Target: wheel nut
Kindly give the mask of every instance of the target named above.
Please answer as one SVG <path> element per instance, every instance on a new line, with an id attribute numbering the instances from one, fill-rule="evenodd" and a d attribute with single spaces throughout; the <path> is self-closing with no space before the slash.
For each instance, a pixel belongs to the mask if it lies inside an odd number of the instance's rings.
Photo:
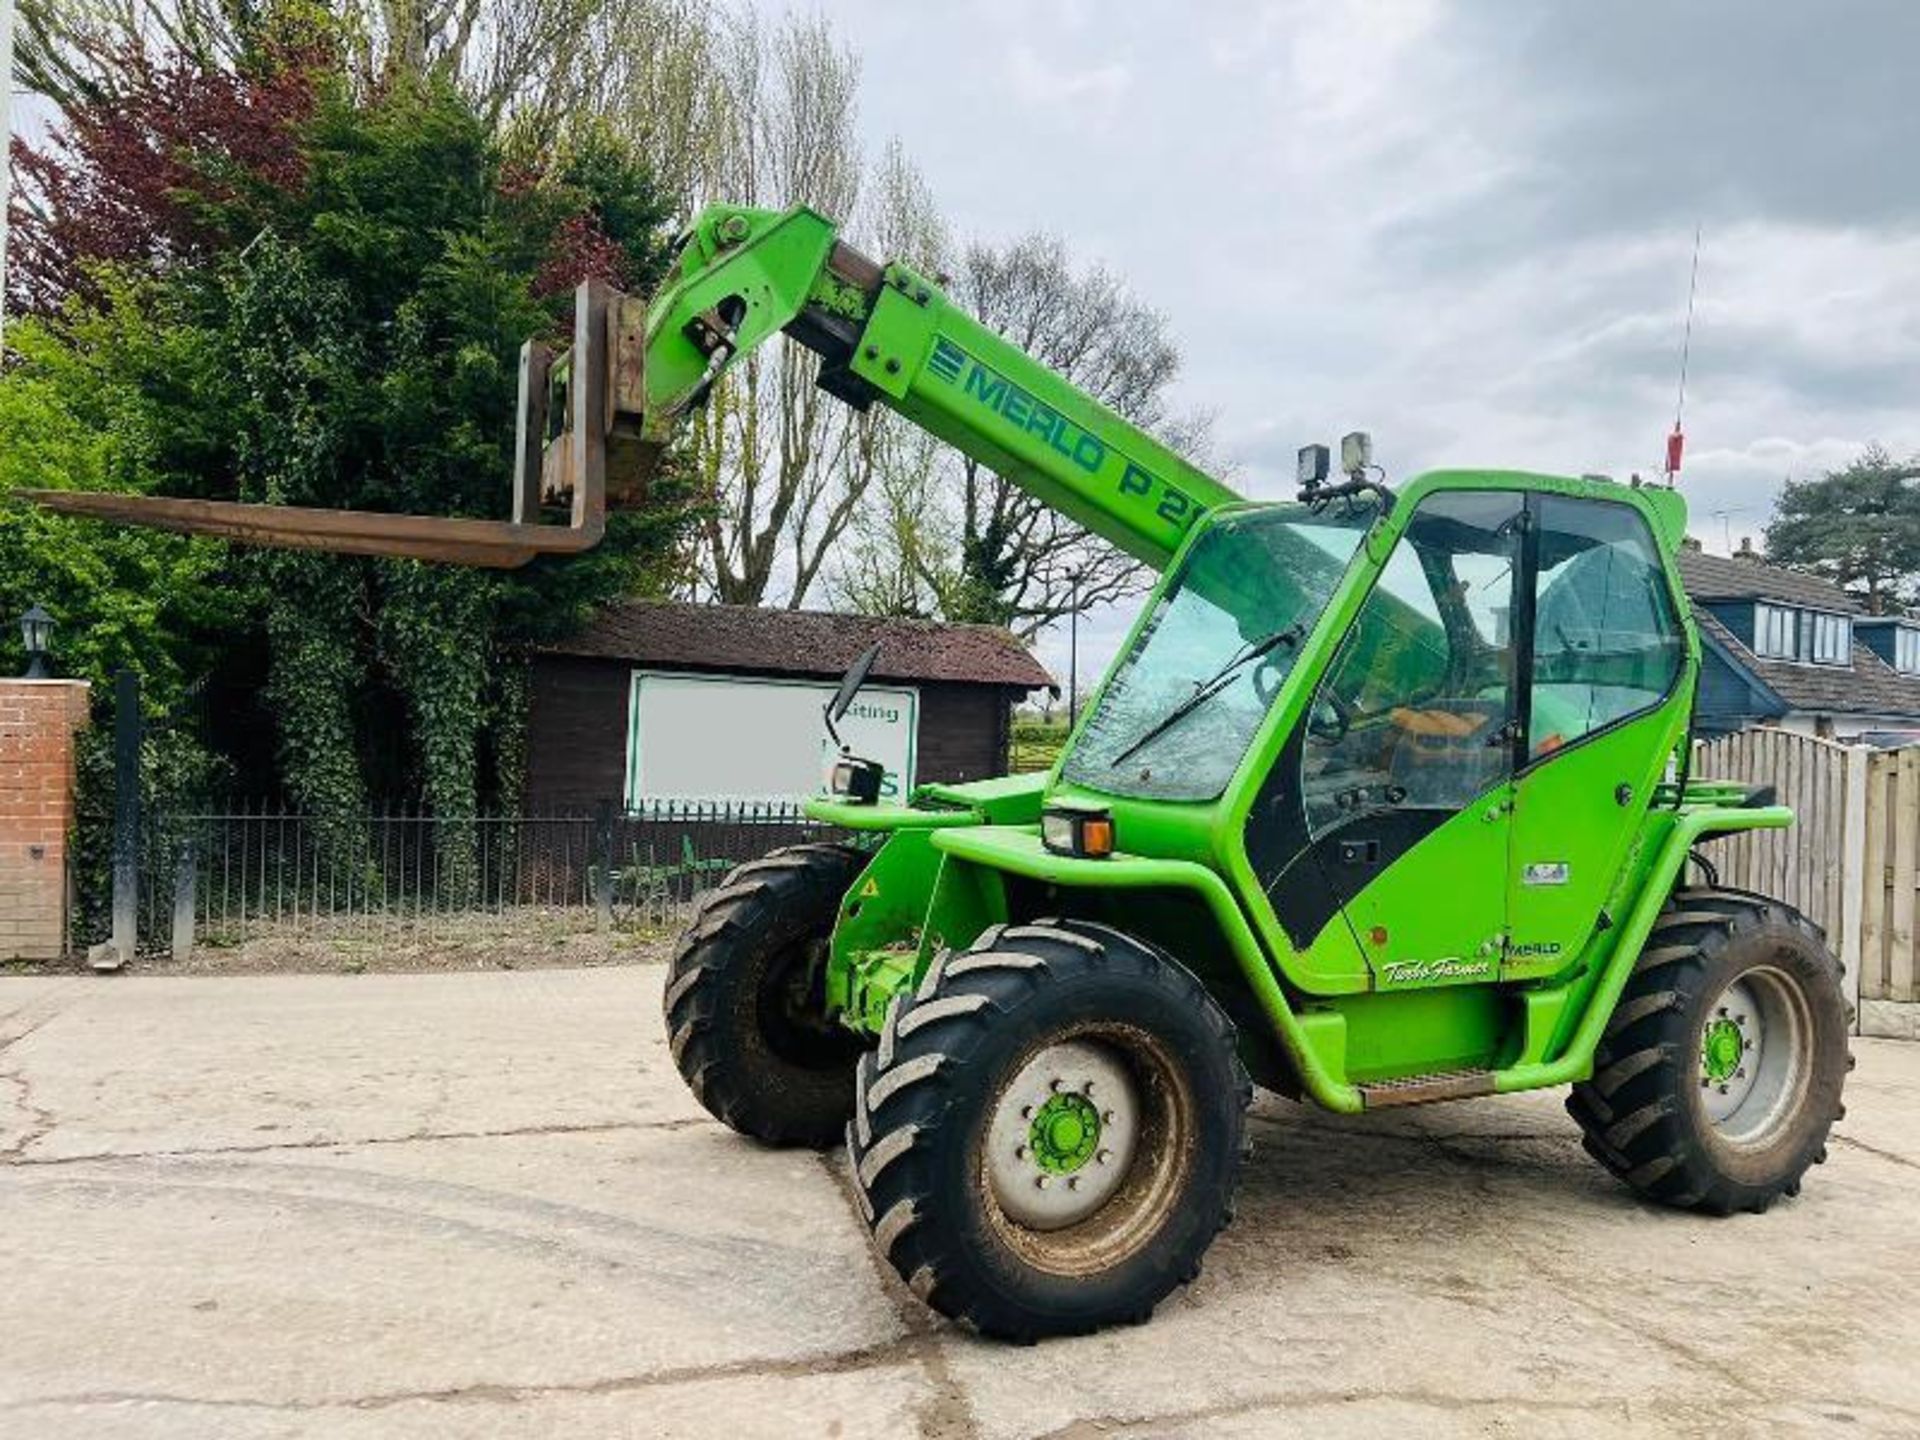
<path id="1" fill-rule="evenodd" d="M 1050 1177 L 1043 1174 L 1036 1177 L 1036 1187 L 1043 1190 L 1048 1188 L 1050 1184 Z"/>
<path id="2" fill-rule="evenodd" d="M 1095 1082 L 1092 1080 L 1087 1080 L 1082 1087 L 1084 1093 L 1090 1095 L 1095 1091 Z"/>
<path id="3" fill-rule="evenodd" d="M 1023 1144 L 1016 1147 L 1015 1154 L 1016 1158 L 1023 1160 L 1028 1158 L 1030 1153 L 1029 1147 Z"/>
<path id="4" fill-rule="evenodd" d="M 1729 1092 L 1729 1087 L 1723 1083 L 1718 1086 L 1718 1092 L 1722 1095 L 1727 1095 Z"/>
<path id="5" fill-rule="evenodd" d="M 1103 1124 L 1111 1125 L 1115 1123 L 1116 1117 L 1115 1112 L 1110 1109 L 1103 1112 L 1102 1117 Z"/>
<path id="6" fill-rule="evenodd" d="M 1745 1078 L 1747 1072 L 1743 1066 L 1736 1069 L 1735 1074 L 1735 1078 Z"/>
<path id="7" fill-rule="evenodd" d="M 1069 1190 L 1079 1190 L 1081 1183 L 1080 1177 L 1074 1176 L 1069 1178 L 1068 1183 Z"/>
<path id="8" fill-rule="evenodd" d="M 1060 1078 L 1056 1077 L 1050 1081 L 1050 1090 L 1055 1093 L 1061 1092 L 1065 1087 L 1065 1082 Z"/>
<path id="9" fill-rule="evenodd" d="M 1101 1149 L 1097 1154 L 1096 1159 L 1099 1164 L 1106 1164 L 1110 1163 L 1111 1157 L 1111 1151 L 1106 1149 Z"/>
<path id="10" fill-rule="evenodd" d="M 1032 1119 L 1034 1112 L 1034 1107 L 1029 1105 L 1021 1108 L 1021 1118 L 1026 1119 Z"/>

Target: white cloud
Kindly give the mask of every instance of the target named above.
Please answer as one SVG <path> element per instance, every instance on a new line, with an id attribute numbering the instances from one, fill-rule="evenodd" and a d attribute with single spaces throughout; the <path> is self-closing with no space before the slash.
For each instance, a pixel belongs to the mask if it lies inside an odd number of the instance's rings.
<path id="1" fill-rule="evenodd" d="M 1076 127 L 1095 127 L 1109 120 L 1132 86 L 1133 76 L 1129 65 L 1115 61 L 1077 69 L 1046 62 L 1029 44 L 1017 43 L 1008 54 L 1006 73 L 1011 93 L 1020 104 Z"/>
<path id="2" fill-rule="evenodd" d="M 1369 427 L 1395 474 L 1456 462 L 1621 475 L 1656 470 L 1672 412 L 1693 225 L 1704 224 L 1683 486 L 1707 543 L 1760 531 L 1782 479 L 1842 465 L 1872 439 L 1899 453 L 1920 450 L 1920 106 L 1913 105 L 1906 61 L 1920 41 L 1920 7 L 1897 0 L 1849 0 L 1843 22 L 1818 7 L 1756 7 L 1742 0 L 1542 7 L 1531 0 L 1144 0 L 1087 11 L 1001 0 L 936 12 L 883 0 L 845 0 L 835 11 L 866 55 L 863 113 L 877 136 L 901 134 L 961 233 L 1003 237 L 1042 227 L 1116 269 L 1169 317 L 1188 357 L 1180 403 L 1217 412 L 1217 434 L 1251 494 L 1283 494 L 1297 445 Z M 1121 625 L 1101 620 L 1091 643 L 1111 647 Z"/>

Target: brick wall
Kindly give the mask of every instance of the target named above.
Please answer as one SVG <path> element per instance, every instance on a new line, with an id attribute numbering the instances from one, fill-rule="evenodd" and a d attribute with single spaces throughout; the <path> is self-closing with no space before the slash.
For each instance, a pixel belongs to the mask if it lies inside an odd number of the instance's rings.
<path id="1" fill-rule="evenodd" d="M 88 685 L 81 681 L 0 679 L 0 958 L 55 959 L 65 951 L 69 887 L 66 855 L 74 818 L 75 732 L 88 722 Z"/>

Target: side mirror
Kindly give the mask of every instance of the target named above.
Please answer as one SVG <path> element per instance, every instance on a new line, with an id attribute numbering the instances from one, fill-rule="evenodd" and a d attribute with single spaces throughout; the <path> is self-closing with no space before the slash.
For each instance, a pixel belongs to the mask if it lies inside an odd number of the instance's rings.
<path id="1" fill-rule="evenodd" d="M 837 729 L 837 722 L 844 717 L 868 677 L 881 649 L 880 643 L 876 642 L 860 655 L 846 671 L 834 696 L 824 708 L 823 713 L 828 731 L 835 744 L 845 748 Z"/>

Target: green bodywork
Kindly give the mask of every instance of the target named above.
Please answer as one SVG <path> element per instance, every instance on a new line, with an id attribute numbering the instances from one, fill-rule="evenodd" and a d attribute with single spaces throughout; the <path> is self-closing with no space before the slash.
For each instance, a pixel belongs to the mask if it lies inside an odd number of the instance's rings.
<path id="1" fill-rule="evenodd" d="M 1684 503 L 1672 491 L 1509 471 L 1445 471 L 1415 478 L 1388 507 L 1339 500 L 1350 520 L 1335 544 L 1293 525 L 1320 515 L 1302 506 L 1254 506 L 953 306 L 936 284 L 906 267 L 847 263 L 831 223 L 803 208 L 781 213 L 715 207 L 692 230 L 675 277 L 649 308 L 646 426 L 659 439 L 733 357 L 781 330 L 823 354 L 823 384 L 854 403 L 890 406 L 1162 573 L 1126 645 L 1050 774 L 920 788 L 907 805 L 810 804 L 812 818 L 863 836 L 872 853 L 838 914 L 826 979 L 826 1006 L 851 1029 L 877 1034 L 894 999 L 917 985 L 942 948 L 966 946 L 992 926 L 1060 913 L 1106 922 L 1160 945 L 1200 976 L 1239 1024 L 1248 1061 L 1262 1080 L 1341 1112 L 1366 1108 L 1371 1085 L 1473 1075 L 1467 1094 L 1528 1089 L 1587 1078 L 1601 1033 L 1656 917 L 1696 843 L 1714 833 L 1790 825 L 1788 809 L 1747 806 L 1739 789 L 1685 778 L 1700 643 L 1671 561 L 1685 530 Z M 1340 918 L 1295 943 L 1247 849 L 1258 806 L 1272 806 L 1323 680 L 1335 666 L 1405 682 L 1423 661 L 1417 623 L 1368 599 L 1423 502 L 1452 493 L 1523 497 L 1528 517 L 1546 495 L 1603 501 L 1639 516 L 1663 563 L 1670 634 L 1685 652 L 1658 701 L 1517 765 L 1346 899 Z M 1213 531 L 1233 559 L 1193 578 L 1213 602 L 1301 616 L 1267 663 L 1274 681 L 1230 776 L 1199 799 L 1180 797 L 1178 767 L 1140 784 L 1092 783 L 1119 766 L 1092 763 L 1104 698 L 1173 592 L 1185 558 Z M 1049 800 L 1110 809 L 1119 852 L 1101 860 L 1052 853 L 1040 843 L 1040 813 Z M 1068 1115 L 1050 1117 L 1044 1155 L 1067 1166 L 1083 1142 Z M 734 298 L 732 350 L 711 353 L 698 321 Z M 1536 730 L 1551 725 L 1550 682 L 1528 698 Z M 1194 749 L 1195 758 L 1224 767 L 1230 752 Z"/>

